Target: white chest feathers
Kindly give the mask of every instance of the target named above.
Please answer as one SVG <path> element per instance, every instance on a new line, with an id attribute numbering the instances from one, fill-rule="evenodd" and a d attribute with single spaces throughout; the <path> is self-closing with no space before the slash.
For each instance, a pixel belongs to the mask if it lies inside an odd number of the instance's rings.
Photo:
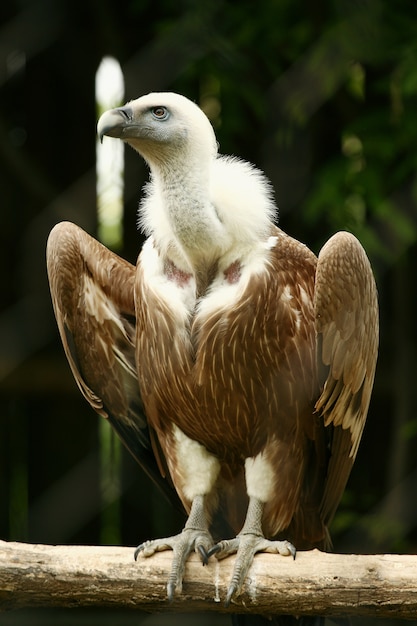
<path id="1" fill-rule="evenodd" d="M 140 257 L 144 285 L 153 293 L 157 300 L 165 307 L 171 318 L 175 319 L 175 326 L 180 329 L 188 328 L 191 318 L 198 318 L 202 322 L 219 311 L 233 308 L 243 295 L 251 277 L 255 275 L 260 276 L 268 271 L 270 252 L 277 244 L 277 237 L 269 237 L 249 248 L 245 246 L 235 248 L 221 257 L 216 264 L 205 292 L 198 294 L 197 278 L 193 273 L 177 267 L 173 262 L 162 256 L 155 246 L 153 239 L 149 238 L 144 244 Z"/>

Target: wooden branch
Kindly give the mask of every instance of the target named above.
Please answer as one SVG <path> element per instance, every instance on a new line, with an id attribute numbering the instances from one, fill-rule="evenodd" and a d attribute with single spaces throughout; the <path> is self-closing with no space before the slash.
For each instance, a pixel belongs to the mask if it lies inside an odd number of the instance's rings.
<path id="1" fill-rule="evenodd" d="M 271 554 L 260 554 L 256 556 L 243 592 L 227 610 L 223 604 L 234 561 L 234 557 L 218 562 L 213 558 L 204 568 L 195 554 L 190 558 L 186 568 L 183 590 L 170 605 L 166 598 L 166 583 L 171 566 L 172 552 L 159 553 L 148 559 L 141 558 L 135 563 L 132 548 L 33 545 L 0 541 L 0 610 L 28 607 L 60 607 L 105 606 L 141 609 L 147 611 L 213 611 L 241 613 L 340 616 L 344 615 L 413 618 L 417 617 L 417 556 L 403 555 L 346 555 L 322 553 L 316 550 L 298 553 L 296 560 Z"/>

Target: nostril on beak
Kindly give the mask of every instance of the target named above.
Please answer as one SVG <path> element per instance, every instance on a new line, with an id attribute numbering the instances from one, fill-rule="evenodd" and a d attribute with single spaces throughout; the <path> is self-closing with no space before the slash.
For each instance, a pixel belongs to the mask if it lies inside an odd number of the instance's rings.
<path id="1" fill-rule="evenodd" d="M 116 111 L 120 113 L 123 118 L 127 121 L 131 121 L 133 118 L 133 112 L 132 108 L 128 106 L 124 106 L 124 107 L 117 108 Z"/>

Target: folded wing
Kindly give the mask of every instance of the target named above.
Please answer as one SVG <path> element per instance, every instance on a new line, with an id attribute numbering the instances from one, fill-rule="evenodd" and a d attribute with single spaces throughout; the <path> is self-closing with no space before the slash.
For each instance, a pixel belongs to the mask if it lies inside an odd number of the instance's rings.
<path id="1" fill-rule="evenodd" d="M 372 270 L 364 249 L 354 236 L 346 232 L 339 232 L 328 241 L 320 252 L 317 269 L 315 291 L 315 308 L 318 349 L 318 366 L 322 377 L 323 389 L 315 408 L 323 417 L 325 426 L 332 426 L 329 463 L 324 493 L 321 505 L 321 515 L 325 524 L 329 524 L 341 498 L 358 449 L 368 409 L 374 378 L 378 348 L 378 307 L 376 286 Z"/>
<path id="2" fill-rule="evenodd" d="M 106 248 L 74 224 L 62 221 L 50 232 L 47 248 L 47 267 L 54 310 L 65 353 L 76 381 L 83 395 L 96 412 L 108 419 L 126 446 L 141 466 L 174 503 L 178 505 L 178 499 L 172 486 L 163 478 L 155 454 L 156 443 L 146 420 L 138 383 L 135 359 L 135 338 L 136 322 L 133 289 L 136 268 Z"/>

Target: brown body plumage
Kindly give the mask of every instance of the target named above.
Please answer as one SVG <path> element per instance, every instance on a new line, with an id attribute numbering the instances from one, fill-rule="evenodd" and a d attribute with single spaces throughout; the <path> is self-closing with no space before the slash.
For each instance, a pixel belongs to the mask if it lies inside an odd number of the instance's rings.
<path id="1" fill-rule="evenodd" d="M 128 107 L 105 114 L 100 133 L 123 137 L 147 159 L 155 176 L 142 219 L 149 236 L 135 268 L 112 253 L 75 226 L 64 222 L 52 231 L 48 244 L 48 266 L 53 302 L 64 347 L 80 389 L 96 411 L 109 418 L 132 453 L 155 479 L 159 471 L 175 489 L 203 538 L 193 538 L 188 548 L 215 553 L 206 526 L 215 514 L 225 519 L 234 531 L 258 537 L 260 533 L 271 539 L 283 534 L 300 548 L 326 545 L 327 529 L 339 502 L 353 464 L 368 409 L 377 355 L 378 320 L 375 284 L 367 258 L 358 241 L 349 233 L 338 233 L 323 247 L 318 260 L 308 249 L 273 225 L 268 197 L 258 215 L 241 195 L 242 225 L 232 228 L 227 221 L 239 219 L 229 211 L 231 181 L 223 176 L 223 168 L 239 181 L 252 176 L 257 193 L 269 196 L 263 181 L 244 164 L 216 160 L 211 135 L 198 108 L 174 94 L 155 94 L 137 100 Z M 220 182 L 215 188 L 204 179 L 214 177 L 212 159 Z M 181 571 L 172 575 L 171 586 L 180 586 Z M 229 545 L 219 548 L 221 555 L 240 550 Z M 229 597 L 240 588 L 244 577 L 230 587 Z M 161 542 L 154 542 L 147 552 L 168 547 Z M 181 162 L 189 164 L 177 185 Z M 163 140 L 158 125 L 165 110 Z M 204 147 L 208 160 L 194 158 Z M 201 121 L 203 137 L 192 135 Z"/>
<path id="2" fill-rule="evenodd" d="M 156 431 L 177 490 L 188 511 L 191 505 L 176 474 L 176 447 L 169 425 L 174 422 L 188 437 L 199 442 L 222 462 L 221 476 L 227 481 L 234 481 L 243 467 L 245 459 L 263 452 L 276 469 L 274 495 L 265 512 L 264 530 L 270 537 L 287 527 L 297 507 L 304 473 L 307 439 L 313 439 L 314 423 L 314 402 L 320 392 L 316 368 L 313 294 L 316 259 L 309 250 L 277 229 L 271 229 L 271 236 L 277 237 L 279 242 L 271 253 L 266 271 L 260 276 L 254 275 L 231 307 L 228 302 L 208 313 L 198 311 L 181 327 L 168 309 L 160 306 L 159 294 L 149 292 L 139 262 L 137 276 L 137 313 L 141 329 L 137 347 L 140 357 L 139 384 L 150 424 Z M 244 520 L 240 519 L 235 532 L 239 531 Z M 289 278 L 296 275 L 297 283 Z M 287 485 L 292 484 L 291 494 Z"/>

